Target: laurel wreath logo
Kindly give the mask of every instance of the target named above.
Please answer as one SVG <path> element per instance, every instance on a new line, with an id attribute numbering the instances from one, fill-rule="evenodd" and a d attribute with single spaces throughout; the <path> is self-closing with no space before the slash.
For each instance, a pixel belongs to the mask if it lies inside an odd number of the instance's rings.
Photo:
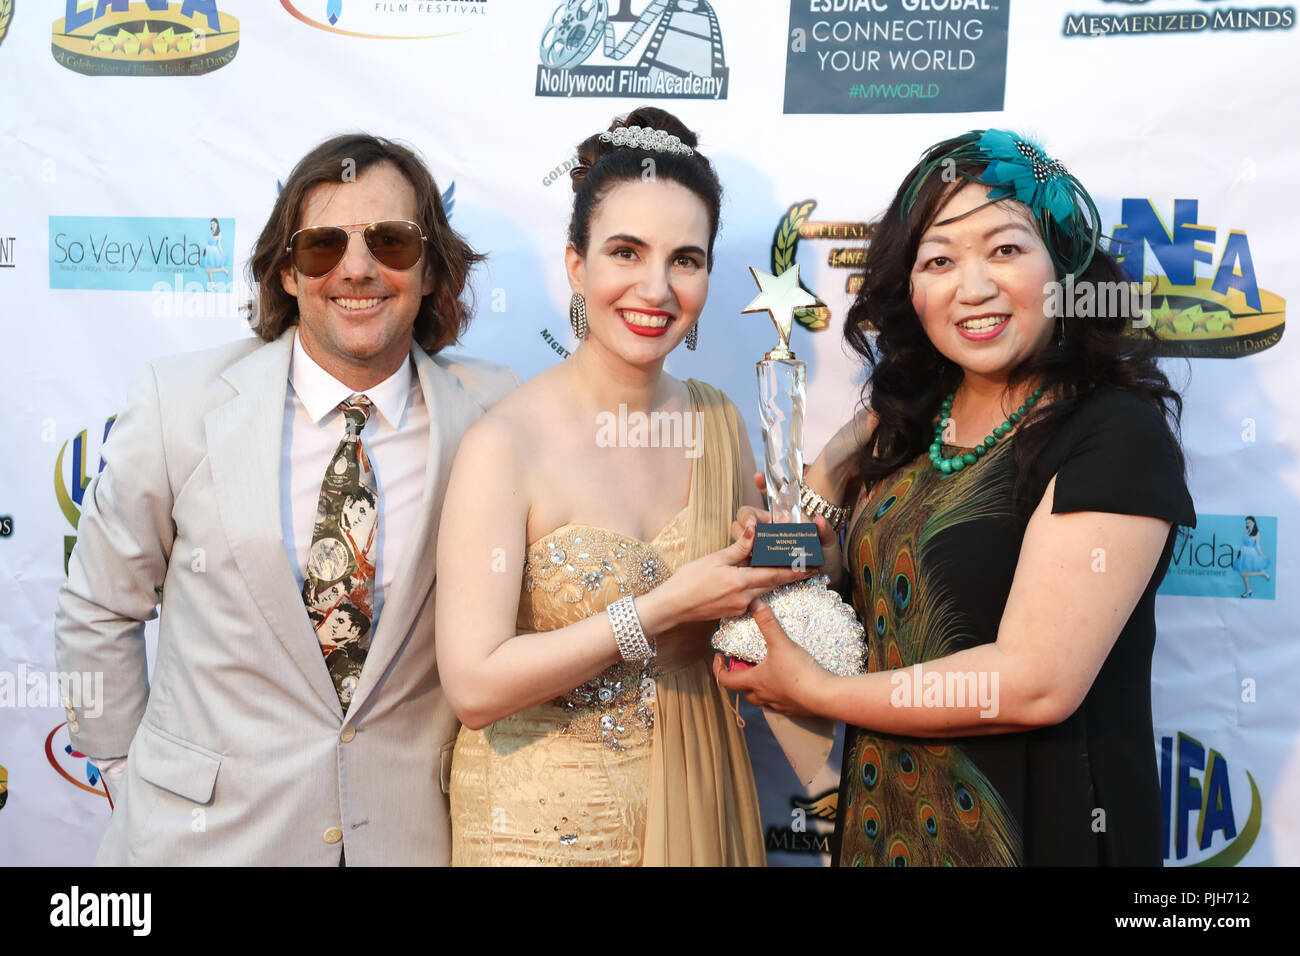
<path id="1" fill-rule="evenodd" d="M 2 41 L 7 31 L 13 12 L 14 0 L 0 0 L 0 41 Z"/>
<path id="2" fill-rule="evenodd" d="M 792 205 L 779 224 L 774 235 L 771 256 L 771 270 L 773 275 L 779 275 L 794 264 L 799 237 L 799 228 L 809 217 L 817 204 L 814 199 Z M 824 314 L 812 309 L 799 309 L 794 312 L 795 320 L 810 331 L 821 331 L 830 324 Z M 801 282 L 806 292 L 813 293 Z"/>

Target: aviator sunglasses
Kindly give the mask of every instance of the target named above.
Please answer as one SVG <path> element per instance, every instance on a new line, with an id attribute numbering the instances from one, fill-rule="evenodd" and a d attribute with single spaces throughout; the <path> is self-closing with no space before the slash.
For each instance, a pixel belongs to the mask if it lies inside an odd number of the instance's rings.
<path id="1" fill-rule="evenodd" d="M 417 223 L 403 220 L 385 220 L 368 223 L 354 223 L 347 226 L 317 226 L 300 229 L 292 234 L 286 249 L 290 254 L 293 267 L 305 277 L 314 279 L 326 276 L 343 260 L 352 233 L 361 232 L 367 248 L 374 259 L 387 268 L 404 271 L 412 268 L 421 260 L 426 239 Z"/>

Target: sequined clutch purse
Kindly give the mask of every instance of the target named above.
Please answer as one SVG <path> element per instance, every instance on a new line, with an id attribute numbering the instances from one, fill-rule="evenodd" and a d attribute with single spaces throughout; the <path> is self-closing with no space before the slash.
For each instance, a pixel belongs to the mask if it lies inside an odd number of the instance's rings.
<path id="1" fill-rule="evenodd" d="M 867 652 L 864 629 L 850 606 L 844 603 L 837 593 L 828 588 L 828 576 L 823 575 L 779 587 L 762 596 L 762 600 L 770 606 L 775 616 L 790 639 L 810 654 L 819 665 L 838 676 L 853 676 L 865 672 Z M 745 615 L 723 619 L 712 638 L 712 645 L 715 650 L 751 664 L 757 664 L 765 658 L 767 650 L 765 640 L 751 615 Z"/>

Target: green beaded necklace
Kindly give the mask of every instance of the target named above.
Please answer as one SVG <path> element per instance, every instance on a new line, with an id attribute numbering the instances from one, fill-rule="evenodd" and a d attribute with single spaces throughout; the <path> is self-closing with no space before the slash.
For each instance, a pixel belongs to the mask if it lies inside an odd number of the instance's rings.
<path id="1" fill-rule="evenodd" d="M 994 448 L 999 440 L 1009 434 L 1017 423 L 1028 414 L 1028 410 L 1034 406 L 1043 394 L 1043 383 L 1039 384 L 1025 401 L 1000 425 L 994 427 L 992 434 L 988 436 L 970 452 L 959 454 L 945 459 L 941 452 L 944 423 L 950 413 L 956 390 L 943 401 L 935 430 L 935 439 L 929 447 L 929 456 L 934 468 L 946 476 L 960 471 L 967 467 L 975 465 L 982 457 Z"/>

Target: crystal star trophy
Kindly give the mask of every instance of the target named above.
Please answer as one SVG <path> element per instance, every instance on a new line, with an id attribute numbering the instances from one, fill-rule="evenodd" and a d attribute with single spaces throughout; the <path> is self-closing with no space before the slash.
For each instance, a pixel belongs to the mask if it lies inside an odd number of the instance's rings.
<path id="1" fill-rule="evenodd" d="M 805 517 L 800 501 L 803 473 L 803 428 L 806 398 L 806 365 L 788 347 L 795 309 L 816 304 L 816 299 L 800 286 L 797 263 L 777 277 L 750 267 L 760 292 L 742 312 L 769 312 L 780 340 L 756 365 L 759 394 L 759 415 L 765 452 L 766 495 L 772 523 L 760 523 L 756 530 L 750 565 L 760 567 L 818 568 L 825 563 L 816 526 Z M 864 671 L 865 642 L 863 629 L 852 609 L 828 588 L 828 577 L 821 575 L 774 589 L 763 597 L 790 638 L 811 654 L 824 668 L 845 677 Z M 751 615 L 724 619 L 713 636 L 713 647 L 735 660 L 755 665 L 766 656 L 766 643 Z"/>

